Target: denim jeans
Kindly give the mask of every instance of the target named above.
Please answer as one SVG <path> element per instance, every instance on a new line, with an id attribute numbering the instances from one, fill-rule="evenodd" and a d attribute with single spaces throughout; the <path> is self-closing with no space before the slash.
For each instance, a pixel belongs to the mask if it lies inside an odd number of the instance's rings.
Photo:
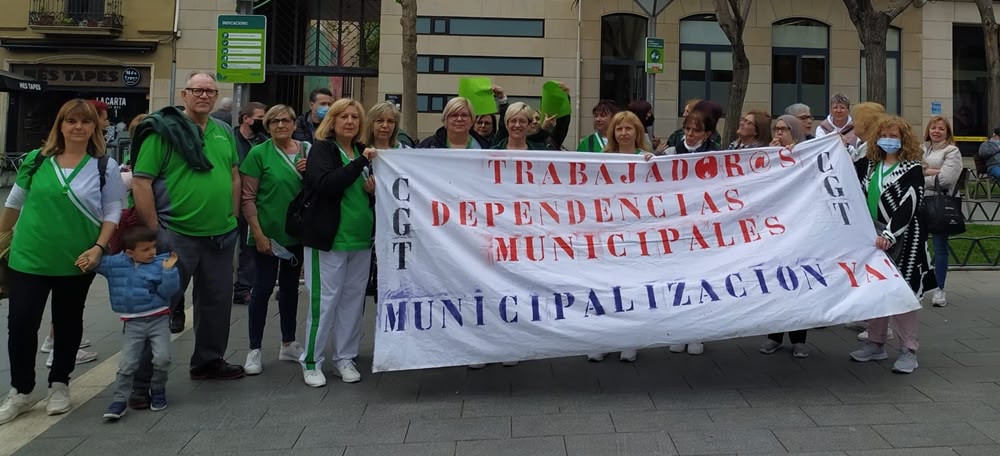
<path id="1" fill-rule="evenodd" d="M 988 168 L 988 174 L 994 178 L 1000 180 L 1000 166 L 995 166 Z"/>
<path id="2" fill-rule="evenodd" d="M 155 391 L 164 390 L 166 384 L 170 362 L 170 345 L 169 314 L 131 319 L 124 322 L 123 333 L 123 341 L 116 384 L 113 395 L 113 402 L 126 402 L 132 392 L 134 376 L 138 368 L 147 342 L 152 352 L 152 375 L 149 389 Z"/>
<path id="3" fill-rule="evenodd" d="M 944 234 L 932 234 L 932 241 L 934 253 L 934 266 L 935 276 L 937 280 L 938 287 L 943 290 L 945 286 L 945 281 L 949 263 L 949 258 L 948 235 Z"/>
<path id="4" fill-rule="evenodd" d="M 248 312 L 249 340 L 250 349 L 260 349 L 267 316 L 268 302 L 275 286 L 275 281 L 278 280 L 278 302 L 282 343 L 292 342 L 296 340 L 296 328 L 299 279 L 302 267 L 303 256 L 303 246 L 285 246 L 296 258 L 295 265 L 290 261 L 255 251 L 256 279 L 252 289 Z"/>

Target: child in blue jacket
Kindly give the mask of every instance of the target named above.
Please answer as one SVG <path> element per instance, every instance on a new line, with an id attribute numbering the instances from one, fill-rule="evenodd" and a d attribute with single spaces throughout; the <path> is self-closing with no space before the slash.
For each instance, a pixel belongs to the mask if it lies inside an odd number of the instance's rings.
<path id="1" fill-rule="evenodd" d="M 127 411 L 127 400 L 132 390 L 133 380 L 142 352 L 147 341 L 151 347 L 153 358 L 153 373 L 150 392 L 151 399 L 150 406 L 151 411 L 161 411 L 167 407 L 165 388 L 170 361 L 169 345 L 170 341 L 169 321 L 170 315 L 170 299 L 180 290 L 180 276 L 175 264 L 178 258 L 174 253 L 157 255 L 156 241 L 157 233 L 144 225 L 128 229 L 123 236 L 124 252 L 114 255 L 105 255 L 95 271 L 108 279 L 111 306 L 124 322 L 123 345 L 113 400 L 103 417 L 110 420 L 119 420 Z"/>

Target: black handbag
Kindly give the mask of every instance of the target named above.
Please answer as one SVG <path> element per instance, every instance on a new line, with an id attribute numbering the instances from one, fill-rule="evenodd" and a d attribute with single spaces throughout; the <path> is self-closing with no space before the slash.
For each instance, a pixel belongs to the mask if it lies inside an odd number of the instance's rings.
<path id="1" fill-rule="evenodd" d="M 938 177 L 935 175 L 934 195 L 924 196 L 924 203 L 927 227 L 928 232 L 934 234 L 956 235 L 966 232 L 964 215 L 962 209 L 962 198 L 958 195 L 957 184 L 950 195 L 941 191 Z"/>

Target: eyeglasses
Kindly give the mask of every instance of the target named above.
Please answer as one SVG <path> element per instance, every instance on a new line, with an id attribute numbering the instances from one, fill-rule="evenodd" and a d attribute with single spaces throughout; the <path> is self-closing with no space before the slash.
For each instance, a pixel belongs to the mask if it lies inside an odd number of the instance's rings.
<path id="1" fill-rule="evenodd" d="M 448 119 L 459 120 L 467 120 L 471 118 L 470 114 L 462 112 L 463 113 L 453 113 L 449 115 L 448 114 Z"/>
<path id="2" fill-rule="evenodd" d="M 220 91 L 216 89 L 196 88 L 186 88 L 183 90 L 189 91 L 193 96 L 199 97 L 207 95 L 209 98 L 217 96 Z"/>
<path id="3" fill-rule="evenodd" d="M 285 118 L 278 118 L 276 119 L 271 119 L 270 122 L 272 124 L 280 124 L 285 123 L 290 124 L 294 124 L 294 120 L 293 119 Z"/>
<path id="4" fill-rule="evenodd" d="M 790 128 L 788 127 L 783 127 L 777 126 L 772 129 L 775 132 L 790 132 Z"/>

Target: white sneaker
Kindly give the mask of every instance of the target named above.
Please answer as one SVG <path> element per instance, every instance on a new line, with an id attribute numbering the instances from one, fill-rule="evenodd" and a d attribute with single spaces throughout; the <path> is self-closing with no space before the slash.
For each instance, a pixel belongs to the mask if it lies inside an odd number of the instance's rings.
<path id="1" fill-rule="evenodd" d="M 48 415 L 58 415 L 68 412 L 71 408 L 71 403 L 70 392 L 67 384 L 58 382 L 53 382 L 48 392 L 48 401 L 46 409 Z"/>
<path id="2" fill-rule="evenodd" d="M 869 334 L 867 329 L 857 335 L 857 339 L 861 341 L 867 341 L 869 338 Z M 891 327 L 887 329 L 887 339 L 893 339 L 896 337 Z"/>
<path id="3" fill-rule="evenodd" d="M 253 349 L 248 352 L 245 363 L 244 368 L 246 375 L 258 375 L 262 372 L 261 353 L 260 349 Z"/>
<path id="4" fill-rule="evenodd" d="M 309 369 L 303 368 L 303 377 L 305 382 L 308 386 L 316 388 L 325 386 L 327 382 L 326 377 L 320 369 Z"/>
<path id="5" fill-rule="evenodd" d="M 619 360 L 623 362 L 634 362 L 637 358 L 637 350 L 621 350 Z"/>
<path id="6" fill-rule="evenodd" d="M 16 389 L 12 388 L 2 404 L 0 404 L 0 425 L 7 423 L 13 420 L 18 416 L 29 410 L 33 406 L 28 395 L 19 393 Z"/>
<path id="7" fill-rule="evenodd" d="M 686 344 L 674 344 L 669 346 L 669 351 L 673 353 L 682 353 L 684 352 L 686 348 Z"/>
<path id="8" fill-rule="evenodd" d="M 40 352 L 44 353 L 48 353 L 52 352 L 54 345 L 54 340 L 50 336 L 46 336 L 45 340 L 43 342 L 40 347 Z M 82 339 L 79 348 L 86 348 L 92 345 L 91 341 L 87 339 Z"/>
<path id="9" fill-rule="evenodd" d="M 687 344 L 687 353 L 690 355 L 700 355 L 704 353 L 704 344 L 700 342 L 692 343 Z"/>
<path id="10" fill-rule="evenodd" d="M 939 289 L 933 293 L 932 300 L 932 305 L 935 307 L 943 307 L 947 305 L 946 293 L 943 289 Z"/>
<path id="11" fill-rule="evenodd" d="M 278 357 L 279 361 L 291 361 L 298 362 L 301 356 L 304 352 L 304 347 L 298 342 L 293 341 L 287 345 L 281 345 Z"/>
<path id="12" fill-rule="evenodd" d="M 360 382 L 362 376 L 356 368 L 354 361 L 350 360 L 346 360 L 341 362 L 336 368 L 336 374 L 341 378 L 343 382 L 350 383 Z"/>
<path id="13" fill-rule="evenodd" d="M 587 357 L 588 361 L 593 362 L 599 362 L 603 360 L 604 359 L 605 353 L 591 353 L 587 355 Z"/>
<path id="14" fill-rule="evenodd" d="M 90 352 L 80 349 L 77 352 L 75 364 L 83 364 L 95 361 L 99 355 L 94 352 Z M 54 352 L 50 352 L 44 365 L 51 368 L 54 358 Z"/>

